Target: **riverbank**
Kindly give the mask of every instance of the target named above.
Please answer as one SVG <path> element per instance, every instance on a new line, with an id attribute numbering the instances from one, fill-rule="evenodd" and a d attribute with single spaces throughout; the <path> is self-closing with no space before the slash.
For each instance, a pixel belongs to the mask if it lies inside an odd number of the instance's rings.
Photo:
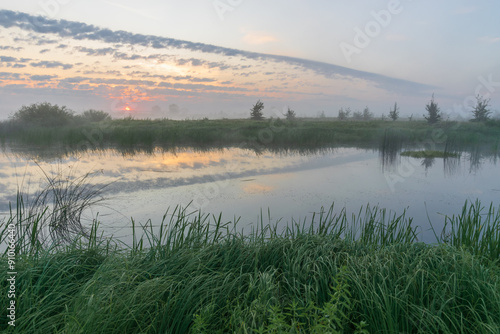
<path id="1" fill-rule="evenodd" d="M 48 126 L 24 126 L 15 122 L 0 122 L 0 141 L 2 145 L 15 144 L 33 145 L 45 148 L 52 147 L 61 147 L 67 150 L 80 150 L 97 149 L 110 146 L 120 148 L 137 148 L 145 150 L 152 150 L 156 147 L 168 149 L 179 147 L 211 148 L 222 147 L 236 147 L 252 149 L 256 151 L 270 149 L 316 149 L 324 147 L 351 146 L 370 148 L 380 146 L 388 135 L 402 144 L 417 146 L 428 145 L 431 149 L 442 148 L 449 145 L 488 145 L 497 150 L 500 138 L 500 121 L 478 122 L 441 122 L 432 126 L 423 121 L 399 121 L 395 122 L 378 120 L 364 121 L 341 121 L 334 119 L 298 119 L 291 121 L 280 119 L 272 119 L 257 121 L 247 119 L 199 120 L 178 121 L 165 119 L 159 120 L 137 120 L 129 118 L 54 127 Z"/>
<path id="2" fill-rule="evenodd" d="M 224 223 L 218 217 L 178 208 L 168 214 L 156 233 L 150 225 L 135 229 L 133 245 L 124 245 L 99 235 L 97 223 L 87 236 L 75 236 L 68 242 L 38 243 L 43 231 L 32 216 L 28 224 L 14 214 L 2 227 L 2 242 L 9 223 L 16 224 L 19 249 L 16 258 L 16 327 L 8 326 L 6 316 L 0 323 L 0 328 L 6 332 L 158 333 L 203 333 L 234 332 L 238 333 L 325 332 L 357 333 L 374 332 L 407 332 L 496 333 L 500 328 L 500 217 L 495 207 L 486 208 L 478 202 L 465 204 L 462 212 L 447 218 L 444 231 L 435 231 L 439 241 L 436 245 L 418 243 L 417 229 L 406 215 L 389 214 L 376 208 L 361 210 L 357 216 L 348 216 L 345 211 L 324 210 L 311 221 L 293 224 L 283 229 L 260 222 L 251 232 L 241 233 L 233 222 Z M 2 309 L 7 309 L 7 283 L 4 279 L 1 291 Z M 1 270 L 8 272 L 4 254 Z"/>

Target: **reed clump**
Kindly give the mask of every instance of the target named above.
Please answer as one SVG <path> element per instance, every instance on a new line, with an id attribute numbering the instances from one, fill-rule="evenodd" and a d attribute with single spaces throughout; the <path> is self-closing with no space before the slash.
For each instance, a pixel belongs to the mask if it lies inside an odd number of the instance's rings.
<path id="1" fill-rule="evenodd" d="M 39 235 L 46 210 L 28 215 L 37 219 L 26 220 L 22 203 L 2 225 L 1 241 L 5 241 L 7 224 L 19 225 L 20 245 L 16 248 L 17 318 L 15 327 L 8 326 L 5 316 L 0 321 L 0 329 L 5 332 L 34 333 L 204 333 L 373 333 L 425 332 L 430 333 L 498 333 L 500 322 L 499 214 L 492 206 L 486 212 L 479 202 L 465 204 L 461 215 L 446 218 L 447 223 L 436 244 L 418 243 L 418 227 L 404 214 L 398 215 L 376 207 L 367 206 L 351 216 L 344 209 L 323 208 L 308 220 L 293 220 L 288 224 L 265 222 L 263 218 L 249 231 L 239 230 L 237 221 L 224 222 L 221 215 L 210 215 L 178 206 L 166 212 L 159 228 L 154 228 L 151 220 L 140 226 L 132 220 L 133 236 L 131 244 L 127 245 L 99 234 L 97 221 L 86 231 L 74 232 L 69 240 L 54 234 L 42 243 Z M 7 282 L 1 282 L 1 307 L 7 308 Z M 22 238 L 22 231 L 30 230 L 29 238 Z M 2 260 L 2 270 L 7 271 L 6 262 Z"/>

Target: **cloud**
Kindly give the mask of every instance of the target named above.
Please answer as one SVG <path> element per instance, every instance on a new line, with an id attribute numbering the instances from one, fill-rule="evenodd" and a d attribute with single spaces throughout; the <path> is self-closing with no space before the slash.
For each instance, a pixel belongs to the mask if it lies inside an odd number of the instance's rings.
<path id="1" fill-rule="evenodd" d="M 348 77 L 369 81 L 372 85 L 389 91 L 401 93 L 417 93 L 423 91 L 427 92 L 435 87 L 363 71 L 356 70 L 332 64 L 299 58 L 246 51 L 201 43 L 197 43 L 158 36 L 137 34 L 121 31 L 115 31 L 79 22 L 51 19 L 39 16 L 33 16 L 28 14 L 6 10 L 0 10 L 0 26 L 7 28 L 16 27 L 31 32 L 47 34 L 53 34 L 62 38 L 72 38 L 78 40 L 99 41 L 107 43 L 135 45 L 160 49 L 168 49 L 175 48 L 230 57 L 237 56 L 243 58 L 260 61 L 269 61 L 288 64 L 294 66 L 298 69 L 312 71 L 327 78 Z M 215 62 L 194 58 L 187 59 L 177 59 L 177 65 L 188 64 L 192 66 L 205 66 L 222 70 L 234 68 L 225 62 Z M 128 54 L 115 52 L 114 56 L 121 59 L 132 60 L 143 57 L 135 54 Z M 40 66 L 51 66 L 69 69 L 73 65 L 65 64 L 52 64 L 40 62 Z M 44 43 L 52 43 L 54 40 L 45 40 Z M 263 33 L 262 40 L 266 40 Z M 266 41 L 271 41 L 268 36 Z"/>
<path id="2" fill-rule="evenodd" d="M 23 68 L 27 66 L 21 63 L 29 62 L 31 59 L 26 58 L 22 58 L 20 59 L 15 57 L 5 56 L 0 56 L 0 61 L 1 65 L 5 67 L 18 68 Z"/>
<path id="3" fill-rule="evenodd" d="M 89 56 L 105 56 L 109 54 L 114 54 L 112 53 L 116 52 L 116 48 L 110 48 L 112 47 L 104 48 L 100 48 L 96 49 L 84 47 L 75 47 L 75 51 L 76 50 L 80 52 L 85 53 Z"/>
<path id="4" fill-rule="evenodd" d="M 71 64 L 66 64 L 56 61 L 42 61 L 38 62 L 33 62 L 29 64 L 33 67 L 50 68 L 56 68 L 60 67 L 65 70 L 73 68 L 73 65 Z"/>
<path id="5" fill-rule="evenodd" d="M 59 77 L 56 75 L 32 75 L 34 76 L 30 76 L 30 79 L 34 81 L 48 81 L 50 80 Z"/>
<path id="6" fill-rule="evenodd" d="M 4 56 L 0 56 L 0 62 L 16 62 L 17 60 L 18 59 L 14 57 Z"/>
<path id="7" fill-rule="evenodd" d="M 0 46 L 0 50 L 5 50 L 20 51 L 24 49 L 21 47 L 4 46 Z"/>
<path id="8" fill-rule="evenodd" d="M 19 73 L 1 72 L 0 73 L 0 79 L 20 79 L 20 75 Z"/>

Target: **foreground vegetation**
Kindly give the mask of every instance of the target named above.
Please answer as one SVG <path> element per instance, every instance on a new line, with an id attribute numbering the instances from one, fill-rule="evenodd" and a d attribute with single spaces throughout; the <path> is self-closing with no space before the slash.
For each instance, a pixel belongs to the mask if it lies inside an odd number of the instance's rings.
<path id="1" fill-rule="evenodd" d="M 166 214 L 160 228 L 154 228 L 151 222 L 134 229 L 133 242 L 129 246 L 99 236 L 97 223 L 71 240 L 54 232 L 68 222 L 62 217 L 44 220 L 44 215 L 54 215 L 54 211 L 35 212 L 28 210 L 21 196 L 8 221 L 3 222 L 1 238 L 5 242 L 8 224 L 16 228 L 17 316 L 15 327 L 8 326 L 6 316 L 0 319 L 0 329 L 5 332 L 32 333 L 356 333 L 498 333 L 500 329 L 500 214 L 492 205 L 487 211 L 479 202 L 465 203 L 462 213 L 448 218 L 442 233 L 436 232 L 438 243 L 434 245 L 419 243 L 417 228 L 409 217 L 389 213 L 382 209 L 366 207 L 356 215 L 349 216 L 345 210 L 324 209 L 308 221 L 292 221 L 287 227 L 260 222 L 251 231 L 239 232 L 235 222 L 224 223 L 220 217 L 193 212 L 178 207 Z M 1 307 L 5 310 L 9 301 L 7 297 L 8 281 L 1 280 Z M 1 270 L 8 272 L 4 254 Z M 75 205 L 72 209 L 77 211 L 83 207 Z"/>

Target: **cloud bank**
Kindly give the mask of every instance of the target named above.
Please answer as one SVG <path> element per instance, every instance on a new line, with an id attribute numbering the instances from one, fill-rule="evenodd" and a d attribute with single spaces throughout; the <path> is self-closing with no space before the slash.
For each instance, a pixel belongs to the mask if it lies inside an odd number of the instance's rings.
<path id="1" fill-rule="evenodd" d="M 6 10 L 0 10 L 0 26 L 7 28 L 15 27 L 36 33 L 53 34 L 60 37 L 80 40 L 99 41 L 112 44 L 124 44 L 149 47 L 156 49 L 169 49 L 173 48 L 218 55 L 225 57 L 241 57 L 253 60 L 280 62 L 297 66 L 328 78 L 339 76 L 346 76 L 371 81 L 383 89 L 398 92 L 405 92 L 427 90 L 434 88 L 426 85 L 373 73 L 355 70 L 344 67 L 317 61 L 285 56 L 259 53 L 176 39 L 158 36 L 137 34 L 124 31 L 115 31 L 79 22 L 50 19 L 44 17 Z M 116 54 L 116 49 L 110 48 L 92 49 L 81 47 L 79 51 L 87 53 L 89 56 L 114 54 L 117 58 L 133 60 L 142 57 L 137 55 Z M 197 58 L 188 60 L 179 60 L 179 63 L 190 61 L 193 65 L 197 65 Z M 53 40 L 38 40 L 38 43 L 48 43 L 53 44 L 58 42 Z M 224 65 L 213 63 L 208 65 L 224 68 Z M 58 65 L 63 67 L 68 65 Z"/>

